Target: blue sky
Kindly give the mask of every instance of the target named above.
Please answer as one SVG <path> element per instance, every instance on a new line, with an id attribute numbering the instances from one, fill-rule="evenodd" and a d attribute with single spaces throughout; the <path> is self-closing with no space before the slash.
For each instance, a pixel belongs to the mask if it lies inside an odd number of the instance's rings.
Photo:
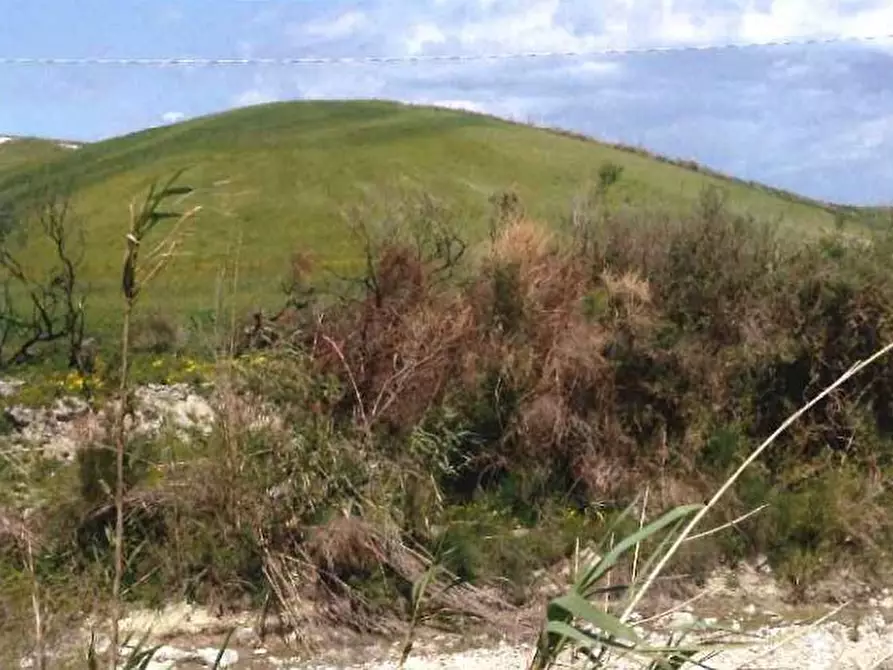
<path id="1" fill-rule="evenodd" d="M 857 203 L 893 203 L 893 40 L 878 40 L 868 43 L 579 57 L 453 63 L 198 67 L 51 66 L 0 64 L 0 135 L 36 135 L 79 140 L 94 140 L 242 105 L 285 99 L 376 97 L 463 107 L 574 130 L 706 163 L 719 169 L 826 199 Z M 893 33 L 893 0 L 353 0 L 77 0 L 0 0 L 0 58 L 91 58 L 377 56 L 507 53 L 522 51 L 581 51 L 768 41 L 778 39 L 878 36 Z"/>

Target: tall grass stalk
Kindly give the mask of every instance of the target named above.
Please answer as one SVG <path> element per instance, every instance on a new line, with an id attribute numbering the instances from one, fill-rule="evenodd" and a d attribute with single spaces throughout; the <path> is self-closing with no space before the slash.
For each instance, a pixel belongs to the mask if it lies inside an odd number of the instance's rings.
<path id="1" fill-rule="evenodd" d="M 114 575 L 112 591 L 111 640 L 108 663 L 110 670 L 117 669 L 119 649 L 119 621 L 121 614 L 121 586 L 124 570 L 124 508 L 126 421 L 133 411 L 129 376 L 131 340 L 131 324 L 134 308 L 143 289 L 168 265 L 181 241 L 182 228 L 201 210 L 197 205 L 183 213 L 164 211 L 160 208 L 174 198 L 184 198 L 193 192 L 191 187 L 174 185 L 184 171 L 179 170 L 160 188 L 154 183 L 138 210 L 132 202 L 130 209 L 130 224 L 126 239 L 126 249 L 122 273 L 123 314 L 120 348 L 119 391 L 118 406 L 114 427 L 116 458 L 114 556 Z M 141 245 L 157 224 L 174 219 L 174 224 L 158 244 L 147 253 L 144 259 L 146 270 L 140 264 Z"/>
<path id="2" fill-rule="evenodd" d="M 705 515 L 711 511 L 745 471 L 749 467 L 794 423 L 814 406 L 851 378 L 893 350 L 893 341 L 866 359 L 857 362 L 835 381 L 824 389 L 812 399 L 792 414 L 760 445 L 748 457 L 724 483 L 707 503 L 694 516 L 656 565 L 642 586 L 631 599 L 621 617 L 621 621 L 626 621 L 634 609 L 682 544 Z"/>
<path id="3" fill-rule="evenodd" d="M 611 652 L 647 661 L 650 668 L 678 668 L 694 660 L 695 656 L 717 646 L 711 642 L 682 646 L 683 637 L 669 640 L 665 647 L 650 647 L 627 622 L 637 606 L 662 573 L 682 544 L 690 540 L 712 534 L 764 509 L 765 505 L 732 522 L 694 536 L 692 531 L 745 471 L 794 423 L 814 406 L 851 378 L 893 350 L 892 342 L 869 357 L 854 364 L 834 382 L 792 414 L 761 444 L 754 450 L 706 503 L 682 506 L 669 511 L 653 522 L 643 526 L 644 517 L 640 516 L 638 530 L 600 556 L 601 551 L 581 570 L 575 569 L 574 583 L 566 594 L 552 600 L 547 608 L 546 621 L 534 656 L 529 666 L 530 670 L 542 670 L 554 666 L 562 652 L 572 644 L 584 653 L 589 667 L 604 667 Z M 635 549 L 633 575 L 628 586 L 628 599 L 622 614 L 615 616 L 593 604 L 597 596 L 605 591 L 599 584 L 607 579 L 620 558 L 631 549 Z M 648 575 L 639 586 L 636 573 L 640 546 L 647 540 L 662 536 L 657 547 L 646 561 L 642 571 Z M 620 520 L 627 519 L 637 500 L 620 515 Z M 820 619 L 813 626 L 834 615 L 835 611 Z M 612 527 L 604 537 L 612 537 Z M 771 653 L 777 646 L 760 655 Z"/>
<path id="4" fill-rule="evenodd" d="M 35 650 L 35 665 L 37 670 L 46 670 L 46 653 L 44 635 L 44 625 L 42 613 L 40 585 L 35 566 L 32 535 L 27 527 L 23 526 L 22 534 L 26 552 L 26 566 L 30 584 L 32 609 L 34 620 Z"/>
<path id="5" fill-rule="evenodd" d="M 427 590 L 440 567 L 438 563 L 432 562 L 422 576 L 413 583 L 410 598 L 411 616 L 398 664 L 398 668 L 403 668 L 414 646 L 416 628 L 420 620 L 424 600 Z"/>

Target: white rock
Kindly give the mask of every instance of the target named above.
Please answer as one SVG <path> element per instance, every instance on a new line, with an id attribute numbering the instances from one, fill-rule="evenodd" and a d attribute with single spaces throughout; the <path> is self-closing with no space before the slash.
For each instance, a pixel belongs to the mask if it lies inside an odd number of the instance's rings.
<path id="1" fill-rule="evenodd" d="M 178 662 L 190 659 L 192 656 L 191 652 L 168 645 L 163 645 L 157 650 L 153 656 L 153 660 L 160 662 Z"/>
<path id="2" fill-rule="evenodd" d="M 223 668 L 229 667 L 238 662 L 239 658 L 238 652 L 232 649 L 225 649 L 221 655 L 220 649 L 214 648 L 205 648 L 196 650 L 195 655 L 209 667 L 213 667 L 219 654 L 220 660 L 218 667 Z"/>
<path id="3" fill-rule="evenodd" d="M 670 629 L 677 629 L 688 628 L 694 625 L 697 621 L 697 617 L 690 612 L 684 611 L 679 611 L 673 613 L 667 617 L 667 622 Z"/>
<path id="4" fill-rule="evenodd" d="M 0 381 L 0 396 L 5 397 L 10 397 L 16 395 L 24 384 L 24 381 L 15 379 L 5 379 Z"/>
<path id="5" fill-rule="evenodd" d="M 148 661 L 145 666 L 145 670 L 176 670 L 177 661 L 159 661 L 154 659 Z M 127 666 L 121 666 L 123 668 Z"/>

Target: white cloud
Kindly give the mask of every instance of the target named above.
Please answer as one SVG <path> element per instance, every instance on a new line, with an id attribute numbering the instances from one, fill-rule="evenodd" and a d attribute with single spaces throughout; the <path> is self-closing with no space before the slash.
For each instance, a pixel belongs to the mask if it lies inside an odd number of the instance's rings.
<path id="1" fill-rule="evenodd" d="M 408 54 L 413 56 L 421 54 L 426 46 L 430 44 L 435 45 L 443 44 L 446 40 L 444 33 L 434 23 L 426 22 L 412 26 L 406 39 L 406 47 Z"/>
<path id="2" fill-rule="evenodd" d="M 479 0 L 475 3 L 463 3 L 464 11 L 442 14 L 442 9 L 451 3 L 445 1 L 417 12 L 447 40 L 453 39 L 466 50 L 528 51 L 533 50 L 582 51 L 612 48 L 634 48 L 662 45 L 702 45 L 840 36 L 845 37 L 876 36 L 893 33 L 893 3 L 883 0 L 742 0 L 735 3 L 719 3 L 714 0 L 575 0 Z M 409 39 L 408 46 L 417 44 Z"/>
<path id="3" fill-rule="evenodd" d="M 238 107 L 264 104 L 278 101 L 281 97 L 268 91 L 257 89 L 250 89 L 239 94 L 234 101 Z"/>
<path id="4" fill-rule="evenodd" d="M 161 118 L 164 123 L 171 124 L 176 123 L 185 119 L 185 115 L 183 112 L 175 111 L 170 111 L 164 113 Z"/>
<path id="5" fill-rule="evenodd" d="M 421 104 L 429 104 L 433 106 L 441 107 L 450 109 L 461 110 L 480 113 L 489 113 L 485 105 L 470 100 L 448 99 L 444 100 L 434 100 L 429 103 L 422 100 L 416 101 Z"/>
<path id="6" fill-rule="evenodd" d="M 678 44 L 689 44 L 698 45 L 711 44 L 729 34 L 734 30 L 734 17 L 722 14 L 705 18 L 699 14 L 674 11 L 671 2 L 664 2 L 659 21 L 649 37 L 655 42 L 670 46 Z"/>
<path id="7" fill-rule="evenodd" d="M 310 22 L 300 27 L 303 32 L 311 36 L 329 39 L 336 39 L 348 37 L 355 34 L 368 26 L 368 19 L 363 12 L 352 10 L 339 15 L 332 19 L 324 19 Z"/>
<path id="8" fill-rule="evenodd" d="M 478 21 L 471 21 L 459 26 L 455 33 L 460 44 L 465 48 L 496 47 L 501 51 L 519 52 L 530 51 L 549 51 L 554 50 L 577 51 L 593 49 L 597 46 L 598 38 L 594 35 L 577 36 L 570 27 L 561 25 L 555 20 L 562 0 L 528 0 L 524 2 L 517 2 L 518 7 L 515 11 L 501 12 Z"/>
<path id="9" fill-rule="evenodd" d="M 888 114 L 887 116 L 871 120 L 863 123 L 858 126 L 855 132 L 862 140 L 862 144 L 866 149 L 875 150 L 886 144 L 893 144 L 893 114 Z"/>
<path id="10" fill-rule="evenodd" d="M 568 70 L 587 75 L 603 76 L 614 75 L 621 73 L 623 69 L 622 64 L 616 61 L 600 60 L 586 60 L 569 66 Z"/>
<path id="11" fill-rule="evenodd" d="M 839 0 L 773 0 L 765 10 L 756 9 L 754 1 L 750 0 L 748 8 L 742 15 L 739 35 L 742 40 L 760 42 L 798 37 L 816 36 L 837 37 L 862 37 L 888 35 L 893 31 L 893 4 L 883 0 L 875 0 L 871 2 L 843 2 Z"/>
<path id="12" fill-rule="evenodd" d="M 284 35 L 293 47 L 308 53 L 345 56 L 366 55 L 412 56 L 449 53 L 474 54 L 527 52 L 531 51 L 590 52 L 668 46 L 698 46 L 837 36 L 847 37 L 870 36 L 893 33 L 893 3 L 888 0 L 670 0 L 460 0 L 366 0 L 362 11 L 355 9 L 298 22 L 285 22 Z"/>
<path id="13" fill-rule="evenodd" d="M 830 135 L 816 147 L 815 157 L 820 162 L 828 164 L 839 164 L 845 161 L 860 161 L 888 155 L 889 147 L 893 146 L 893 114 L 887 115 L 856 122 L 839 132 Z"/>

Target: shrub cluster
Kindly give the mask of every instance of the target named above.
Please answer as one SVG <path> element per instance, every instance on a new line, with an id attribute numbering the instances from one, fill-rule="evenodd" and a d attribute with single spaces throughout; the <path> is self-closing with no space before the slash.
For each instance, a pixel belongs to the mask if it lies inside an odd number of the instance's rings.
<path id="1" fill-rule="evenodd" d="M 589 534 L 647 485 L 654 508 L 701 499 L 730 473 L 753 444 L 857 361 L 893 339 L 893 280 L 886 266 L 893 244 L 882 235 L 859 245 L 840 230 L 813 243 L 791 245 L 768 225 L 732 214 L 717 191 L 707 191 L 688 217 L 674 217 L 608 208 L 605 195 L 620 174 L 606 170 L 594 196 L 562 227 L 531 221 L 511 193 L 497 199 L 489 242 L 469 250 L 432 200 L 407 204 L 385 234 L 367 222 L 355 222 L 366 258 L 362 275 L 293 300 L 285 318 L 256 323 L 242 353 L 263 347 L 263 356 L 225 358 L 217 371 L 215 400 L 220 418 L 211 435 L 145 444 L 128 460 L 127 596 L 157 601 L 176 590 L 203 601 L 235 602 L 289 589 L 301 597 L 338 600 L 328 614 L 373 626 L 420 574 L 418 556 L 439 551 L 453 571 L 473 582 L 508 577 L 511 598 L 523 598 L 534 569 L 566 556 L 576 536 Z M 855 557 L 865 569 L 890 546 L 888 497 L 884 486 L 893 454 L 893 362 L 882 362 L 820 404 L 784 436 L 720 509 L 719 524 L 765 502 L 771 506 L 713 547 L 722 549 L 700 563 L 764 552 L 794 587 Z M 108 447 L 100 442 L 84 447 L 79 476 L 60 475 L 44 515 L 48 522 L 40 569 L 95 575 L 109 554 L 111 461 L 90 454 Z M 142 346 L 158 354 L 174 346 L 175 329 L 158 316 L 147 325 Z"/>

